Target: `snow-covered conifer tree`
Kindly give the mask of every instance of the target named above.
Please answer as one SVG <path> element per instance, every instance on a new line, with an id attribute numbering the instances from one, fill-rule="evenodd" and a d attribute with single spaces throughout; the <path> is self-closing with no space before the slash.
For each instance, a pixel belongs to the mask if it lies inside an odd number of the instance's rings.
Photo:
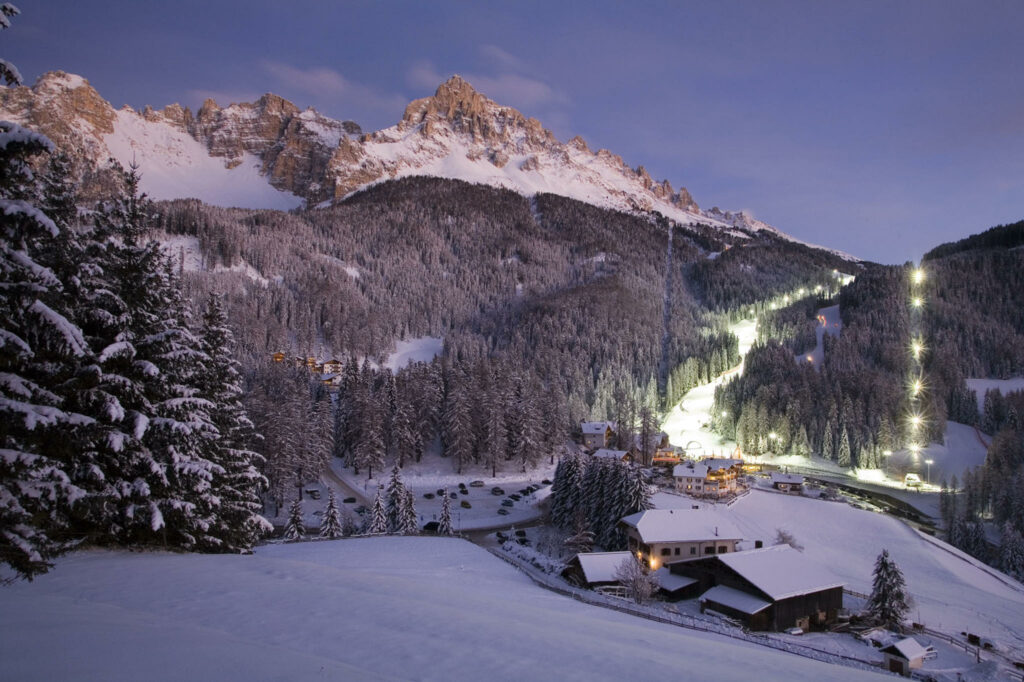
<path id="1" fill-rule="evenodd" d="M 289 510 L 289 515 L 284 532 L 284 537 L 286 541 L 292 542 L 302 540 L 305 536 L 305 526 L 303 518 L 303 508 L 301 499 L 295 498 L 290 505 Z"/>
<path id="2" fill-rule="evenodd" d="M 1008 520 L 1003 526 L 999 554 L 999 568 L 1005 573 L 1019 580 L 1024 580 L 1024 539 Z"/>
<path id="3" fill-rule="evenodd" d="M 406 489 L 401 477 L 400 469 L 397 463 L 393 466 L 386 491 L 385 511 L 389 533 L 402 533 L 403 523 L 403 508 L 406 496 Z"/>
<path id="4" fill-rule="evenodd" d="M 67 526 L 67 511 L 83 493 L 69 478 L 72 457 L 70 437 L 75 429 L 91 421 L 88 417 L 63 410 L 62 384 L 70 380 L 78 362 L 92 354 L 79 328 L 69 319 L 71 301 L 63 295 L 63 284 L 52 269 L 39 261 L 44 252 L 52 249 L 61 229 L 36 205 L 28 159 L 33 155 L 54 150 L 48 139 L 8 122 L 0 122 L 0 547 L 0 562 L 11 566 L 19 576 L 29 578 L 49 568 L 50 560 L 66 547 L 61 531 Z M 3 17 L 11 16 L 4 6 Z"/>
<path id="5" fill-rule="evenodd" d="M 837 455 L 837 462 L 840 467 L 849 467 L 851 464 L 851 447 L 847 429 L 846 429 L 845 425 L 841 428 L 839 444 Z"/>
<path id="6" fill-rule="evenodd" d="M 242 390 L 239 364 L 235 357 L 235 342 L 219 297 L 211 294 L 204 314 L 201 335 L 201 348 L 209 360 L 208 366 L 199 378 L 200 396 L 211 403 L 210 418 L 219 434 L 211 445 L 210 459 L 220 467 L 213 480 L 214 493 L 221 499 L 213 533 L 223 542 L 222 548 L 230 551 L 247 550 L 264 534 L 273 528 L 261 515 L 262 509 L 259 494 L 268 484 L 257 468 L 263 461 L 263 457 L 250 448 L 258 435 L 242 404 Z"/>
<path id="7" fill-rule="evenodd" d="M 442 501 L 442 506 L 437 531 L 439 535 L 453 535 L 452 518 L 450 501 L 450 497 L 446 488 Z"/>
<path id="8" fill-rule="evenodd" d="M 419 525 L 412 492 L 405 488 L 404 495 L 404 499 L 400 509 L 399 525 L 398 532 L 403 535 L 414 535 L 419 533 Z"/>
<path id="9" fill-rule="evenodd" d="M 910 606 L 903 575 L 900 569 L 890 557 L 887 550 L 883 549 L 876 561 L 873 576 L 873 588 L 867 604 L 867 610 L 875 621 L 891 629 L 900 631 L 903 619 Z"/>
<path id="10" fill-rule="evenodd" d="M 323 513 L 320 529 L 320 537 L 331 539 L 336 539 L 344 535 L 341 518 L 334 489 L 330 489 L 328 495 L 328 503 Z"/>
<path id="11" fill-rule="evenodd" d="M 382 535 L 388 533 L 388 522 L 383 500 L 383 488 L 379 485 L 378 488 L 366 529 L 366 534 L 371 535 Z"/>

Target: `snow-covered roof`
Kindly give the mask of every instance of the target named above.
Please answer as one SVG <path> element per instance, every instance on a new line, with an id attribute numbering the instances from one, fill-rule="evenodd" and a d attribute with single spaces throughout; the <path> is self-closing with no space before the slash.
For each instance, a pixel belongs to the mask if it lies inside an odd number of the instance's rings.
<path id="1" fill-rule="evenodd" d="M 595 422 L 583 422 L 581 425 L 582 433 L 588 435 L 597 435 L 604 434 L 608 428 L 614 429 L 614 425 L 612 422 L 604 421 L 599 421 Z"/>
<path id="2" fill-rule="evenodd" d="M 927 653 L 926 647 L 924 647 L 912 637 L 908 637 L 886 647 L 881 650 L 884 653 L 888 653 L 897 654 L 908 660 L 912 660 L 924 657 Z"/>
<path id="3" fill-rule="evenodd" d="M 671 592 L 682 589 L 698 582 L 696 579 L 672 573 L 667 566 L 663 566 L 655 571 L 654 574 L 658 581 L 659 586 L 666 591 Z"/>
<path id="4" fill-rule="evenodd" d="M 686 477 L 706 478 L 708 471 L 708 467 L 702 463 L 688 462 L 688 463 L 676 465 L 673 469 L 673 477 L 679 478 Z"/>
<path id="5" fill-rule="evenodd" d="M 804 477 L 801 475 L 776 472 L 771 472 L 770 479 L 772 484 L 780 483 L 785 484 L 791 484 L 802 485 L 804 482 Z"/>
<path id="6" fill-rule="evenodd" d="M 727 469 L 737 465 L 742 465 L 743 460 L 739 459 L 723 458 L 708 458 L 701 461 L 709 470 L 716 471 L 722 469 Z"/>
<path id="7" fill-rule="evenodd" d="M 709 508 L 700 509 L 680 509 L 648 510 L 630 515 L 622 519 L 622 523 L 637 529 L 643 543 L 696 542 L 720 539 L 725 540 L 740 540 L 744 537 L 724 512 Z"/>
<path id="8" fill-rule="evenodd" d="M 844 583 L 838 580 L 832 572 L 811 560 L 791 546 L 783 544 L 759 549 L 716 555 L 719 560 L 773 599 L 777 600 L 837 587 L 842 587 Z"/>
<path id="9" fill-rule="evenodd" d="M 709 600 L 747 614 L 755 614 L 772 605 L 755 596 L 734 588 L 723 585 L 718 585 L 705 592 L 700 598 L 701 602 Z"/>
<path id="10" fill-rule="evenodd" d="M 616 582 L 615 573 L 623 561 L 632 557 L 631 551 L 618 551 L 616 552 L 580 553 L 576 555 L 587 583 Z"/>
<path id="11" fill-rule="evenodd" d="M 593 454 L 594 457 L 604 458 L 621 459 L 629 454 L 627 451 L 619 450 L 614 450 L 602 448 L 597 450 Z"/>

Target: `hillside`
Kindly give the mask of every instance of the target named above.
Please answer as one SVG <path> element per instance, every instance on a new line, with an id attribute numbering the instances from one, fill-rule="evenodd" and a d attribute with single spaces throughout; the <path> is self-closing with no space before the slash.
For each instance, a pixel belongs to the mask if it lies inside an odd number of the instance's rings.
<path id="1" fill-rule="evenodd" d="M 184 556 L 161 553 L 83 552 L 68 558 L 56 573 L 0 591 L 0 672 L 5 678 L 23 680 L 178 680 L 182 678 L 233 680 L 340 679 L 505 680 L 509 679 L 618 680 L 632 677 L 641 661 L 646 674 L 669 678 L 684 670 L 703 679 L 786 681 L 796 678 L 839 681 L 877 679 L 872 673 L 817 662 L 715 636 L 696 633 L 581 604 L 535 587 L 523 574 L 467 541 L 431 538 L 370 538 L 342 541 L 261 547 L 253 556 Z M 54 641 L 62 642 L 61 656 L 51 655 Z"/>

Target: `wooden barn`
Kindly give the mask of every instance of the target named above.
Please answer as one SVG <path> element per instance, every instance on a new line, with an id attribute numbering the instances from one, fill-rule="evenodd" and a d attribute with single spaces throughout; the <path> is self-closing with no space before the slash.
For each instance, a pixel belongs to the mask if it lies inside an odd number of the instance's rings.
<path id="1" fill-rule="evenodd" d="M 794 627 L 806 629 L 821 628 L 835 620 L 843 602 L 843 584 L 830 571 L 808 559 L 800 552 L 787 545 L 778 545 L 771 547 L 724 554 L 695 559 L 671 565 L 672 572 L 697 580 L 703 593 L 700 598 L 702 610 L 710 609 L 742 621 L 749 629 L 779 631 Z"/>

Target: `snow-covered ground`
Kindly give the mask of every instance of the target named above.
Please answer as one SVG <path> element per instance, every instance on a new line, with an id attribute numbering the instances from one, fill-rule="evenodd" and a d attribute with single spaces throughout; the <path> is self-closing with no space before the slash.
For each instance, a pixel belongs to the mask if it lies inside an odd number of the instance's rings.
<path id="1" fill-rule="evenodd" d="M 884 514 L 855 508 L 843 502 L 830 502 L 754 489 L 727 508 L 718 504 L 718 509 L 743 532 L 745 546 L 758 539 L 772 545 L 778 529 L 788 530 L 803 547 L 807 558 L 828 568 L 853 591 L 870 594 L 874 562 L 882 549 L 887 549 L 904 573 L 908 590 L 916 601 L 909 617 L 936 630 L 954 634 L 964 631 L 989 637 L 1006 650 L 1012 649 L 1024 656 L 1024 586 L 943 543 L 916 531 L 897 519 Z M 657 508 L 688 508 L 696 502 L 689 497 L 660 493 L 653 498 Z"/>
<path id="2" fill-rule="evenodd" d="M 549 679 L 568 680 L 689 679 L 779 682 L 801 679 L 836 681 L 876 679 L 874 674 L 812 661 L 710 634 L 698 633 L 583 604 L 536 587 L 523 574 L 480 548 L 461 540 L 434 538 L 369 538 L 260 547 L 253 556 L 84 551 L 62 559 L 53 573 L 0 590 L 0 679 L 24 682 L 62 680 L 219 680 L 474 680 Z"/>
<path id="3" fill-rule="evenodd" d="M 739 366 L 720 376 L 710 383 L 696 388 L 688 392 L 680 403 L 672 409 L 662 422 L 661 430 L 667 433 L 671 444 L 685 448 L 691 457 L 711 455 L 730 455 L 735 448 L 735 442 L 725 441 L 705 427 L 709 420 L 716 387 L 743 370 L 742 360 Z M 758 337 L 756 320 L 749 319 L 730 326 L 729 330 L 739 338 L 739 354 L 744 357 Z"/>
<path id="4" fill-rule="evenodd" d="M 1004 396 L 1011 392 L 1024 390 L 1024 377 L 1018 377 L 1006 380 L 992 379 L 971 378 L 966 380 L 968 387 L 976 392 L 979 412 L 982 412 L 984 408 L 984 397 L 986 390 L 993 389 L 998 389 Z"/>
<path id="5" fill-rule="evenodd" d="M 225 168 L 225 159 L 210 156 L 206 147 L 185 132 L 163 122 L 146 120 L 131 109 L 117 110 L 113 133 L 104 137 L 104 141 L 112 156 L 126 167 L 134 161 L 139 164 L 141 176 L 140 189 L 154 199 L 197 198 L 211 205 L 288 210 L 302 206 L 302 199 L 292 194 L 275 189 L 261 173 L 261 161 L 249 153 L 244 154 L 240 164 L 231 169 Z"/>
<path id="6" fill-rule="evenodd" d="M 417 362 L 429 362 L 443 352 L 443 339 L 438 337 L 419 337 L 411 339 L 397 341 L 395 351 L 391 353 L 383 365 L 395 373 L 409 364 Z"/>
<path id="7" fill-rule="evenodd" d="M 535 521 L 542 515 L 537 505 L 549 495 L 550 487 L 542 481 L 552 479 L 554 467 L 546 461 L 540 466 L 527 472 L 499 472 L 495 478 L 488 473 L 475 470 L 459 475 L 452 471 L 451 462 L 428 453 L 420 464 L 410 462 L 402 471 L 402 478 L 407 488 L 413 492 L 416 510 L 422 524 L 439 519 L 442 502 L 437 490 L 457 494 L 451 502 L 453 529 L 463 531 L 508 526 Z M 364 471 L 358 476 L 341 466 L 341 460 L 333 460 L 331 471 L 369 504 L 375 496 L 378 485 L 386 486 L 390 476 L 390 468 L 368 480 Z M 518 493 L 530 485 L 539 486 L 538 490 L 524 496 Z M 484 486 L 471 486 L 474 481 L 482 481 Z M 520 500 L 510 499 L 511 494 L 519 494 Z M 504 491 L 496 495 L 492 492 L 495 487 Z M 460 492 L 459 483 L 464 484 L 466 493 Z M 506 500 L 513 502 L 510 506 L 501 504 Z M 463 507 L 462 502 L 469 503 L 469 508 Z M 504 508 L 508 514 L 498 514 Z"/>

